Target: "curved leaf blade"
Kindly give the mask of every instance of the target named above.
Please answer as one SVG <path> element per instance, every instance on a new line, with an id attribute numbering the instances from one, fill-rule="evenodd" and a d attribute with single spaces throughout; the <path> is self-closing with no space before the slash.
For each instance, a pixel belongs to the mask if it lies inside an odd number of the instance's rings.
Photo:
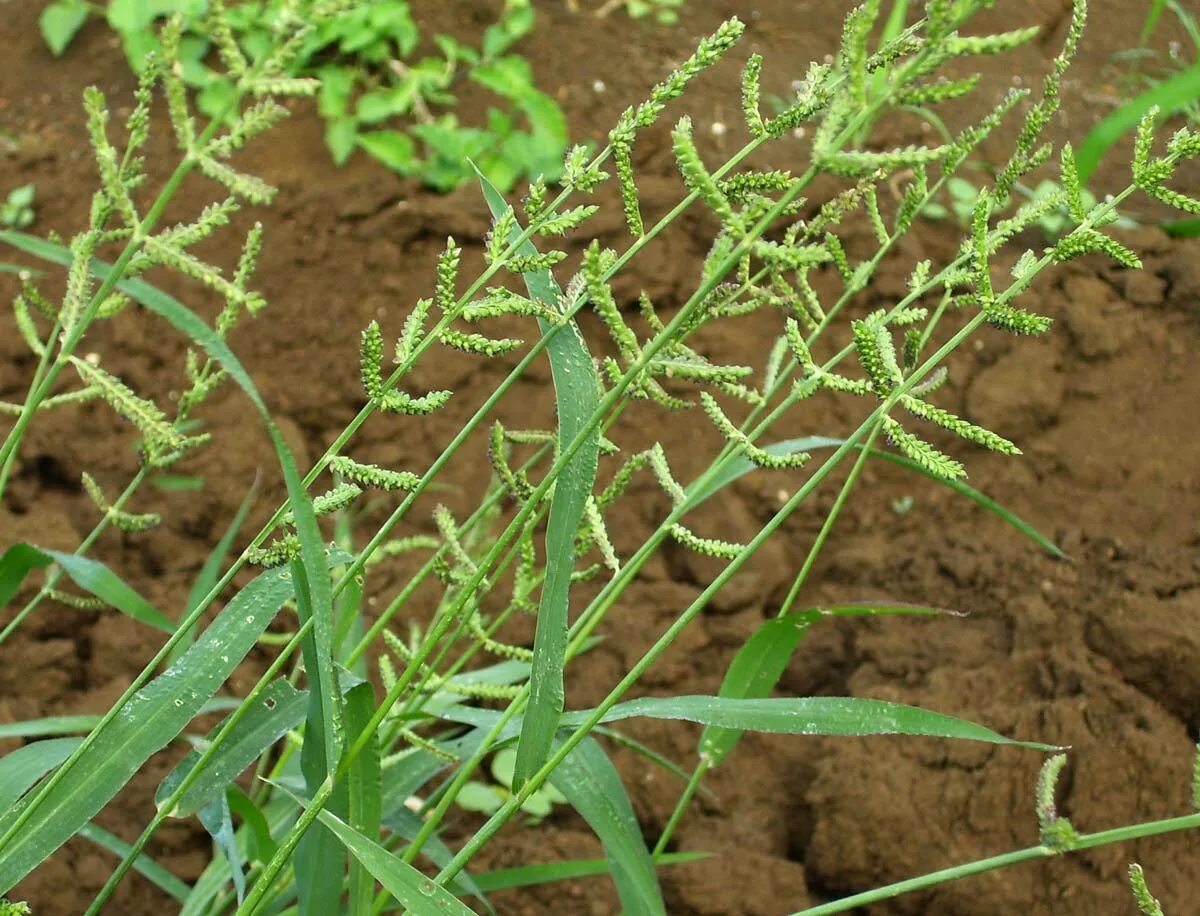
<path id="1" fill-rule="evenodd" d="M 1159 83 L 1149 90 L 1139 95 L 1106 117 L 1091 130 L 1080 146 L 1076 155 L 1077 169 L 1081 182 L 1086 182 L 1095 170 L 1104 155 L 1121 137 L 1135 128 L 1140 120 L 1152 107 L 1157 106 L 1169 112 L 1193 101 L 1200 95 L 1200 62 Z"/>
<path id="2" fill-rule="evenodd" d="M 342 843 L 350 852 L 399 903 L 415 916 L 473 916 L 472 911 L 446 889 L 350 826 L 327 810 L 319 811 L 319 819 Z"/>
<path id="3" fill-rule="evenodd" d="M 483 873 L 476 879 L 483 890 L 491 892 L 609 874 L 611 864 L 605 859 L 579 859 L 542 864 L 523 866 Z M 654 861 L 657 866 L 684 864 L 709 858 L 710 854 L 706 852 L 666 853 Z"/>
<path id="4" fill-rule="evenodd" d="M 598 743 L 588 736 L 555 768 L 549 779 L 591 827 L 601 841 L 625 913 L 653 915 L 666 913 L 653 861 L 647 849 L 631 803 L 617 771 Z"/>
<path id="5" fill-rule="evenodd" d="M 57 563 L 79 587 L 134 619 L 168 633 L 174 633 L 175 625 L 164 615 L 102 563 L 83 556 L 46 549 L 20 542 L 8 548 L 0 559 L 0 606 L 6 605 L 17 591 L 28 572 Z"/>
<path id="6" fill-rule="evenodd" d="M 81 738 L 55 738 L 26 745 L 11 752 L 0 759 L 0 811 L 8 809 L 45 775 L 64 761 L 81 742 Z"/>
<path id="7" fill-rule="evenodd" d="M 546 535 L 546 573 L 539 606 L 530 680 L 530 695 L 520 740 L 513 786 L 518 790 L 548 759 L 565 701 L 563 675 L 567 645 L 569 589 L 575 562 L 575 537 L 588 499 L 593 490 L 598 466 L 599 428 L 588 431 L 583 444 L 567 462 L 555 482 Z M 547 347 L 555 392 L 558 421 L 557 439 L 560 455 L 585 431 L 599 404 L 599 389 L 593 361 L 576 324 L 571 320 L 565 328 L 556 328 L 539 319 L 542 334 L 552 334 Z M 548 269 L 523 274 L 530 296 L 552 309 L 559 308 L 559 289 Z M 493 218 L 498 219 L 512 208 L 481 172 L 478 177 Z M 528 240 L 517 250 L 520 255 L 535 255 L 538 251 Z M 514 222 L 513 240 L 521 234 Z"/>
<path id="8" fill-rule="evenodd" d="M 181 818 L 190 816 L 223 794 L 230 783 L 279 738 L 303 721 L 308 700 L 307 692 L 297 691 L 287 680 L 276 680 L 265 689 L 252 709 L 246 713 L 207 764 L 204 770 L 174 806 L 169 816 Z M 202 754 L 194 749 L 183 758 L 161 783 L 155 795 L 156 804 L 163 804 L 194 768 Z M 209 733 L 210 740 L 224 728 L 223 722 Z"/>
<path id="9" fill-rule="evenodd" d="M 637 717 L 685 720 L 705 725 L 769 733 L 855 737 L 874 735 L 901 735 L 960 739 L 1046 751 L 1058 750 L 1055 746 L 1011 739 L 983 726 L 948 715 L 888 701 L 854 697 L 755 698 L 745 699 L 714 696 L 680 696 L 666 698 L 648 697 L 617 704 L 606 713 L 601 721 L 608 722 Z M 592 714 L 591 709 L 569 713 L 563 717 L 563 725 L 580 725 Z"/>

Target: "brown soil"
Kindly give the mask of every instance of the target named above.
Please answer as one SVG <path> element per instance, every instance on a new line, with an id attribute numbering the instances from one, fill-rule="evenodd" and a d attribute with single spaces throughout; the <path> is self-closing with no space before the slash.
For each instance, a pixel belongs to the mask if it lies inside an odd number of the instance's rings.
<path id="1" fill-rule="evenodd" d="M 1033 342 L 990 333 L 955 358 L 943 404 L 1020 441 L 1023 458 L 967 455 L 973 483 L 1054 537 L 1072 559 L 1056 562 L 969 501 L 887 465 L 869 466 L 812 578 L 806 603 L 885 598 L 962 609 L 967 618 L 832 623 L 813 630 L 784 677 L 784 693 L 875 696 L 956 714 L 1023 737 L 1072 746 L 1061 806 L 1080 828 L 1095 829 L 1187 811 L 1200 682 L 1200 435 L 1194 422 L 1200 387 L 1192 356 L 1200 347 L 1200 248 L 1144 229 L 1129 236 L 1147 262 L 1135 275 L 1092 262 L 1062 268 L 1034 291 L 1032 306 L 1059 319 L 1052 334 Z M 1036 842 L 1031 788 L 1041 759 L 1028 751 L 910 739 L 831 740 L 748 737 L 685 819 L 672 848 L 713 850 L 714 858 L 662 874 L 672 914 L 776 914 L 936 868 Z M 475 251 L 487 225 L 475 189 L 440 198 L 390 176 L 360 156 L 340 172 L 329 167 L 316 118 L 306 109 L 247 156 L 247 165 L 282 187 L 277 207 L 262 214 L 269 240 L 258 280 L 272 310 L 234 339 L 303 464 L 315 457 L 362 405 L 355 361 L 357 333 L 373 316 L 394 333 L 412 301 L 431 286 L 432 264 L 447 233 Z M 544 86 L 556 86 L 578 137 L 595 137 L 721 17 L 741 13 L 777 91 L 835 43 L 843 4 L 770 0 L 753 4 L 690 0 L 682 27 L 668 30 L 614 16 L 600 23 L 549 4 L 525 49 Z M 40 231 L 70 232 L 83 221 L 94 178 L 82 146 L 78 91 L 93 82 L 127 105 L 132 84 L 110 34 L 91 25 L 63 61 L 53 63 L 34 32 L 38 3 L 8 4 L 1 28 L 0 125 L 19 138 L 5 165 L 3 187 L 37 181 Z M 96 553 L 163 609 L 174 609 L 259 469 L 265 474 L 257 521 L 281 494 L 269 447 L 241 396 L 229 388 L 203 411 L 217 442 L 185 466 L 207 480 L 202 494 L 152 494 L 168 521 L 153 537 L 106 537 Z M 870 913 L 1007 914 L 1131 914 L 1134 908 L 1123 882 L 1126 862 L 1141 861 L 1168 914 L 1195 912 L 1198 837 L 1178 835 L 988 874 L 874 908 Z M 119 616 L 45 607 L 0 653 L 0 721 L 106 709 L 157 645 L 155 634 Z M 104 408 L 53 413 L 34 425 L 0 519 L 1 538 L 72 550 L 94 521 L 77 483 L 85 468 L 112 490 L 132 472 L 131 433 Z M 713 692 L 737 646 L 778 606 L 836 491 L 830 483 L 651 671 L 645 689 L 666 694 Z M 571 704 L 596 702 L 708 580 L 714 566 L 668 550 L 627 595 L 602 645 L 573 670 Z M 429 421 L 372 420 L 359 437 L 355 455 L 393 467 L 423 468 L 506 369 L 505 365 L 432 360 L 418 382 L 459 390 L 451 408 Z M 1066 92 L 1065 131 L 1077 137 L 1102 113 L 1111 54 L 1132 42 L 1142 11 L 1117 0 L 1097 0 L 1090 32 Z M 133 311 L 96 333 L 91 347 L 139 390 L 165 399 L 180 382 L 183 344 Z M 113 867 L 109 856 L 73 841 L 17 889 L 39 916 L 79 913 Z M 708 227 L 690 217 L 633 268 L 622 294 L 647 291 L 666 308 L 687 293 Z M 483 856 L 486 867 L 598 854 L 583 822 L 564 810 L 537 829 L 509 829 Z M 701 531 L 736 539 L 752 533 L 776 507 L 787 478 L 758 473 L 696 519 Z M 691 477 L 716 441 L 700 425 L 638 407 L 623 434 L 626 447 L 661 438 L 680 477 Z M 1061 0 L 1036 0 L 990 13 L 986 20 L 1046 24 L 1045 40 L 990 66 L 994 86 L 1043 69 L 1065 26 Z M 503 913 L 612 913 L 617 905 L 606 879 L 496 895 Z M 650 842 L 664 825 L 681 785 L 626 751 L 614 752 Z M 893 301 L 913 260 L 947 257 L 957 240 L 949 226 L 923 223 L 862 306 Z M 129 839 L 146 819 L 167 761 L 156 761 L 99 821 Z M 702 129 L 739 120 L 733 68 L 722 68 L 692 94 L 690 109 Z M 777 320 L 762 315 L 705 344 L 714 357 L 761 366 Z M 153 853 L 186 880 L 203 868 L 208 843 L 190 824 L 162 830 Z M 676 199 L 668 147 L 654 138 L 640 145 L 647 211 L 661 212 Z M 552 403 L 544 367 L 521 385 L 501 416 L 524 425 L 548 421 Z M 619 549 L 629 550 L 661 515 L 664 500 L 647 484 L 614 525 Z M 632 735 L 690 766 L 697 732 L 690 726 L 633 722 Z M 0 337 L 0 399 L 19 399 L 32 364 L 13 332 Z M 461 510 L 484 483 L 483 443 L 473 443 L 451 474 L 459 489 L 437 495 Z M 853 419 L 846 405 L 815 405 L 780 432 L 837 434 Z M 171 908 L 155 889 L 136 876 L 127 879 L 109 911 L 145 915 Z M 605 243 L 620 245 L 624 228 L 612 211 L 593 226 Z M 190 213 L 213 189 L 188 185 L 177 211 Z M 472 0 L 437 15 L 478 21 L 483 4 Z M 263 659 L 253 656 L 232 688 L 245 691 Z M 1123 174 L 1110 164 L 1098 184 L 1114 188 Z M 735 141 L 711 136 L 709 153 Z M 906 514 L 892 507 L 903 496 L 914 500 Z M 196 290 L 166 283 L 197 303 Z M 371 590 L 386 599 L 389 580 Z"/>

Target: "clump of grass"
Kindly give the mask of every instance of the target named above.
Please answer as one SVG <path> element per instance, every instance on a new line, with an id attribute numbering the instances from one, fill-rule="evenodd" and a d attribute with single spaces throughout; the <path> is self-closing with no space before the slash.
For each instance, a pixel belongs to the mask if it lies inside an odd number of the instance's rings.
<path id="1" fill-rule="evenodd" d="M 975 79 L 941 80 L 942 66 L 1008 50 L 1033 37 L 1028 28 L 974 37 L 961 32 L 983 0 L 930 0 L 919 23 L 892 22 L 878 41 L 878 1 L 851 12 L 836 56 L 810 65 L 795 95 L 768 117 L 759 106 L 762 59 L 751 55 L 739 86 L 747 140 L 727 161 L 706 162 L 683 115 L 670 132 L 680 179 L 678 204 L 650 213 L 637 188 L 636 141 L 740 40 L 743 24 L 729 20 L 615 124 L 600 152 L 569 150 L 557 189 L 535 180 L 518 210 L 480 174 L 493 222 L 480 275 L 463 277 L 461 247 L 448 239 L 427 297 L 416 298 L 400 328 L 366 327 L 357 358 L 367 404 L 302 477 L 251 378 L 225 342 L 227 330 L 266 305 L 250 284 L 262 234 L 252 231 L 233 270 L 204 262 L 189 249 L 224 226 L 241 201 L 269 201 L 273 189 L 229 164 L 232 153 L 283 115 L 274 95 L 315 93 L 316 83 L 289 75 L 292 58 L 324 20 L 320 8 L 293 20 L 269 51 L 251 60 L 230 37 L 218 39 L 235 91 L 225 116 L 201 128 L 189 113 L 179 65 L 180 24 L 166 27 L 161 62 L 145 69 L 122 146 L 112 145 L 106 101 L 93 89 L 84 98 L 100 183 L 88 226 L 66 247 L 8 231 L 0 239 L 67 268 L 66 296 L 54 303 L 26 276 L 14 306 L 15 322 L 39 362 L 0 451 L 0 496 L 38 412 L 100 398 L 137 428 L 142 463 L 124 487 L 84 482 L 101 520 L 72 555 L 17 543 L 0 556 L 0 604 L 35 570 L 48 570 L 44 583 L 0 636 L 2 640 L 72 579 L 81 600 L 101 602 L 170 634 L 123 694 L 102 717 L 11 725 L 6 735 L 81 735 L 32 743 L 2 759 L 7 804 L 0 807 L 0 892 L 10 888 L 76 834 L 116 849 L 122 860 L 88 911 L 97 913 L 131 867 L 140 870 L 191 913 L 376 913 L 393 904 L 418 913 L 470 912 L 463 901 L 489 890 L 608 870 L 627 913 L 664 913 L 656 868 L 688 857 L 665 850 L 710 769 L 728 764 L 744 731 L 833 735 L 906 734 L 1055 749 L 929 710 L 855 697 L 771 697 L 775 684 L 809 629 L 829 617 L 941 614 L 911 606 L 805 607 L 807 578 L 867 460 L 883 456 L 976 500 L 1056 553 L 1048 539 L 962 481 L 975 448 L 1018 456 L 1019 445 L 937 403 L 953 354 L 986 325 L 1020 336 L 1046 334 L 1053 322 L 1018 302 L 1036 277 L 1067 259 L 1101 253 L 1134 270 L 1139 258 L 1105 230 L 1138 190 L 1186 210 L 1200 206 L 1169 183 L 1179 162 L 1200 155 L 1200 135 L 1183 129 L 1158 149 L 1152 114 L 1140 124 L 1129 186 L 1102 202 L 1087 201 L 1071 147 L 1055 150 L 1045 136 L 1084 26 L 1085 4 L 1077 1 L 1066 40 L 1037 94 L 1016 90 L 938 145 L 889 148 L 872 142 L 876 122 L 899 104 L 937 105 L 974 91 Z M 168 618 L 87 553 L 109 526 L 150 538 L 158 518 L 140 499 L 143 482 L 210 442 L 192 414 L 224 380 L 240 386 L 273 438 L 289 499 L 230 561 L 241 512 L 196 581 L 182 616 Z M 626 697 L 727 582 L 839 468 L 850 468 L 778 614 L 737 653 L 716 696 Z M 646 562 L 668 543 L 720 560 L 720 569 L 593 709 L 566 708 L 564 670 L 590 648 Z M 428 467 L 384 468 L 366 462 L 354 441 L 363 424 L 442 411 L 457 395 L 412 387 L 412 367 L 429 358 L 516 360 Z M 869 314 L 853 307 L 922 211 L 1006 117 L 1019 120 L 1016 144 L 974 198 L 960 248 L 946 263 L 916 262 L 901 300 Z M 187 389 L 174 418 L 79 350 L 92 328 L 134 299 L 192 341 Z M 1053 790 L 1066 757 L 1050 757 L 1035 795 L 1040 844 L 809 909 L 829 914 L 1012 863 L 1200 825 L 1197 814 L 1087 834 L 1057 815 Z M 717 227 L 690 296 L 668 317 L 644 294 L 632 321 L 613 280 L 689 208 L 704 208 Z M 469 865 L 507 822 L 562 797 L 602 840 L 607 858 L 476 875 Z M 696 527 L 688 513 L 745 474 L 769 471 L 793 476 L 784 505 L 745 543 Z M 661 444 L 626 453 L 621 416 L 642 409 L 676 410 L 680 421 L 713 426 L 724 443 L 697 478 L 681 481 Z M 156 813 L 130 845 L 98 833 L 89 822 L 162 747 L 186 734 L 193 748 L 158 787 Z M 630 801 L 601 739 L 630 747 L 682 778 L 679 802 L 652 850 L 647 848 Z M 146 857 L 147 843 L 166 820 L 195 816 L 214 838 L 213 862 L 191 887 Z M 539 358 L 550 360 L 557 412 L 552 429 L 511 429 L 492 419 L 494 408 Z M 488 429 L 492 482 L 469 513 L 433 501 L 447 464 L 476 429 Z M 759 309 L 778 313 L 777 338 L 763 345 L 764 370 L 710 359 L 701 335 Z M 663 490 L 669 506 L 650 535 L 627 556 L 615 548 L 608 520 L 639 474 Z M 165 90 L 181 162 L 147 209 L 141 159 L 153 93 Z M 691 773 L 623 734 L 619 723 L 633 717 L 681 719 L 702 725 Z M 819 395 L 852 401 L 859 422 L 846 436 L 780 440 L 772 430 Z M 256 684 L 209 734 L 193 731 L 240 661 L 260 642 L 277 650 Z M 502 787 L 485 823 L 456 851 L 439 838 L 447 816 L 477 793 L 479 767 L 489 760 Z M 225 186 L 224 196 L 188 223 L 162 230 L 157 220 L 182 181 L 199 173 Z M 137 277 L 153 265 L 191 277 L 223 303 L 212 323 Z M 594 190 L 613 183 L 630 236 L 618 250 L 586 238 Z M 1070 219 L 1049 247 L 1024 252 L 1007 275 L 992 269 L 999 250 L 1060 205 Z M 745 167 L 803 125 L 812 142 L 795 169 Z M 1008 212 L 1017 185 L 1041 168 L 1057 168 L 1059 190 Z M 378 589 L 370 571 L 403 553 L 425 559 L 399 586 Z M 598 361 L 577 320 L 584 309 L 596 312 L 615 355 Z M 370 489 L 391 511 L 369 528 L 358 511 Z M 514 641 L 508 620 L 535 614 L 533 646 Z M 862 220 L 875 240 L 866 256 L 842 242 Z M 414 594 L 429 583 L 441 591 L 432 615 L 417 615 Z M 494 336 L 495 318 L 524 321 L 528 340 Z M 591 601 L 569 614 L 578 582 L 596 579 Z M 817 178 L 840 181 L 840 191 L 809 204 Z M 815 292 L 818 270 L 841 283 L 832 297 Z M 929 441 L 933 427 L 958 443 L 953 455 Z M 235 591 L 234 577 L 251 564 L 261 571 Z M 569 273 L 565 233 L 583 257 Z M 222 596 L 225 605 L 199 633 L 204 613 Z M 230 35 L 218 4 L 211 34 Z"/>

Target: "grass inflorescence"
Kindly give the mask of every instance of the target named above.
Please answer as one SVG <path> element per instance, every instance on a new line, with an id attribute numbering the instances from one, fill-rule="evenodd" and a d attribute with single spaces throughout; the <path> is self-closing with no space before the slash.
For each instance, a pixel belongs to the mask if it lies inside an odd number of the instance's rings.
<path id="1" fill-rule="evenodd" d="M 163 747 L 184 735 L 193 747 L 158 788 L 155 812 L 89 908 L 98 913 L 131 867 L 149 876 L 190 914 L 377 913 L 397 904 L 417 913 L 463 912 L 489 889 L 596 872 L 596 862 L 574 862 L 478 876 L 467 868 L 506 823 L 570 804 L 598 835 L 625 912 L 664 913 L 656 868 L 682 858 L 666 851 L 710 769 L 727 765 L 744 731 L 841 736 L 908 734 L 1054 750 L 1055 735 L 1012 736 L 934 711 L 855 697 L 772 697 L 774 686 L 809 630 L 829 618 L 938 614 L 937 609 L 893 605 L 804 608 L 809 575 L 868 459 L 883 456 L 975 500 L 1055 552 L 1056 546 L 962 480 L 979 449 L 1017 457 L 1020 444 L 938 403 L 953 355 L 986 326 L 1023 337 L 1048 333 L 1053 321 L 1023 304 L 1032 281 L 1062 262 L 1097 253 L 1135 270 L 1139 257 L 1110 234 L 1122 204 L 1137 192 L 1190 213 L 1200 206 L 1172 181 L 1180 161 L 1200 156 L 1200 136 L 1187 127 L 1162 140 L 1151 110 L 1139 125 L 1129 186 L 1102 202 L 1086 196 L 1074 152 L 1047 139 L 1087 10 L 1076 0 L 1065 40 L 1038 92 L 1013 91 L 935 144 L 892 147 L 873 141 L 878 122 L 897 107 L 934 107 L 976 92 L 978 79 L 940 75 L 1031 40 L 1031 29 L 961 35 L 983 0 L 929 0 L 919 21 L 881 20 L 881 3 L 869 0 L 849 14 L 837 53 L 808 67 L 793 97 L 763 112 L 760 79 L 772 62 L 751 56 L 738 86 L 745 144 L 723 161 L 706 161 L 682 107 L 694 78 L 723 62 L 746 31 L 736 18 L 723 24 L 611 129 L 604 148 L 567 150 L 557 184 L 533 179 L 519 209 L 483 170 L 477 176 L 493 220 L 479 274 L 468 277 L 460 245 L 448 238 L 426 297 L 416 297 L 395 339 L 374 321 L 363 330 L 357 360 L 365 406 L 303 475 L 227 336 L 239 322 L 272 320 L 252 275 L 265 239 L 252 228 L 233 267 L 211 263 L 195 252 L 246 203 L 269 204 L 275 189 L 233 165 L 238 150 L 287 114 L 282 98 L 328 91 L 296 67 L 320 30 L 345 13 L 339 4 L 292 4 L 265 46 L 247 55 L 233 11 L 214 3 L 206 28 L 224 66 L 221 115 L 203 123 L 191 113 L 180 19 L 160 32 L 119 139 L 107 99 L 94 88 L 83 99 L 99 183 L 87 226 L 65 245 L 6 230 L 0 239 L 67 270 L 65 294 L 53 301 L 28 272 L 14 301 L 14 319 L 37 365 L 0 446 L 0 496 L 40 413 L 97 400 L 132 423 L 139 439 L 140 466 L 121 490 L 82 478 L 99 521 L 72 555 L 14 543 L 0 558 L 0 603 L 11 601 L 24 577 L 40 569 L 45 580 L 0 635 L 2 642 L 45 602 L 79 600 L 127 614 L 169 634 L 160 649 L 105 715 L 76 724 L 82 739 L 34 742 L 0 760 L 10 778 L 0 820 L 0 892 L 12 887 L 74 835 L 109 844 L 89 822 Z M 162 517 L 149 506 L 144 484 L 211 442 L 196 412 L 224 382 L 239 386 L 271 435 L 289 496 L 241 551 L 233 550 L 245 506 L 197 578 L 182 614 L 165 616 L 88 553 L 106 529 L 151 538 Z M 754 554 L 839 470 L 849 468 L 779 610 L 737 652 L 716 695 L 628 699 L 645 674 Z M 645 564 L 668 544 L 712 558 L 718 570 L 594 708 L 568 709 L 563 673 L 595 640 Z M 413 387 L 413 367 L 432 359 L 495 359 L 510 367 L 429 466 L 384 467 L 363 461 L 354 439 L 363 426 L 443 412 L 456 392 Z M 910 263 L 907 293 L 869 314 L 854 307 L 914 223 L 1005 119 L 1017 125 L 1009 155 L 963 209 L 963 240 L 951 259 Z M 96 328 L 135 301 L 189 339 L 185 391 L 169 413 L 81 349 Z M 1055 786 L 1068 757 L 1050 756 L 1033 794 L 1039 845 L 813 908 L 833 913 L 979 871 L 1200 824 L 1200 814 L 1086 834 L 1056 812 Z M 628 304 L 617 291 L 624 270 L 689 209 L 704 209 L 715 229 L 692 292 L 669 312 L 645 294 Z M 793 478 L 778 510 L 744 543 L 700 527 L 688 513 L 742 476 L 765 470 Z M 679 802 L 651 850 L 603 741 L 633 748 L 683 778 Z M 661 443 L 633 449 L 624 443 L 623 414 L 657 408 L 714 430 L 723 443 L 696 478 L 682 480 Z M 199 881 L 185 886 L 146 856 L 147 844 L 168 819 L 195 816 L 214 839 L 214 857 Z M 638 191 L 637 138 L 668 118 L 679 180 L 677 204 L 656 214 Z M 550 429 L 509 429 L 494 418 L 495 410 L 538 359 L 550 361 L 557 419 Z M 703 333 L 758 310 L 777 315 L 776 338 L 763 344 L 765 372 L 706 355 Z M 491 484 L 468 512 L 433 501 L 450 461 L 477 431 L 487 432 Z M 703 726 L 690 774 L 621 732 L 630 717 L 685 720 Z M 630 551 L 610 531 L 614 511 L 641 478 L 666 495 L 653 531 Z M 845 400 L 857 423 L 846 436 L 781 439 L 776 430 L 820 396 Z M 165 95 L 179 163 L 152 198 L 144 163 L 153 97 Z M 196 723 L 255 645 L 272 646 L 271 663 L 216 727 L 201 736 Z M 179 274 L 222 302 L 212 323 L 140 277 L 153 267 Z M 224 190 L 189 222 L 163 229 L 160 218 L 183 182 L 203 176 Z M 608 183 L 630 233 L 618 248 L 589 237 L 593 192 Z M 1020 254 L 1012 271 L 996 270 L 999 256 L 1055 208 L 1063 219 L 1049 246 Z M 440 832 L 456 806 L 487 818 L 456 851 L 446 848 Z M 1056 170 L 1054 200 L 1010 205 L 1024 178 Z M 802 126 L 810 142 L 806 158 L 767 169 L 744 164 L 770 158 Z M 376 592 L 374 571 L 400 557 L 407 572 Z M 511 619 L 534 617 L 532 645 L 514 639 Z M 415 593 L 434 587 L 434 613 L 417 618 Z M 1140 870 L 1131 873 L 1139 907 L 1155 906 Z M 872 252 L 846 242 L 858 225 L 868 226 Z M 606 341 L 584 335 L 583 313 L 594 312 Z M 838 282 L 836 293 L 817 293 L 819 271 Z M 364 611 L 370 593 L 384 609 Z"/>

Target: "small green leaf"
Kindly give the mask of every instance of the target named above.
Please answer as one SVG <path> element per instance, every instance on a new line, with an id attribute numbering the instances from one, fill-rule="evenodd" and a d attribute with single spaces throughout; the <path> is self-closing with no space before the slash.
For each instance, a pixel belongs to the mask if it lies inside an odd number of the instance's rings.
<path id="1" fill-rule="evenodd" d="M 168 895 L 181 903 L 186 902 L 191 892 L 191 888 L 165 868 L 145 854 L 141 854 L 134 859 L 132 868 Z M 118 837 L 93 823 L 88 823 L 81 828 L 78 834 L 121 859 L 125 858 L 133 848 Z"/>
<path id="2" fill-rule="evenodd" d="M 83 0 L 59 0 L 45 7 L 38 20 L 40 31 L 48 47 L 55 56 L 60 56 L 86 21 L 89 14 L 87 3 Z"/>
<path id="3" fill-rule="evenodd" d="M 413 174 L 420 165 L 414 141 L 409 135 L 395 130 L 382 130 L 362 133 L 358 135 L 358 144 L 370 154 L 389 168 L 403 175 Z"/>
<path id="4" fill-rule="evenodd" d="M 326 124 L 324 137 L 326 145 L 335 164 L 341 166 L 345 164 L 359 144 L 358 124 L 353 118 L 344 117 L 330 120 Z"/>
<path id="5" fill-rule="evenodd" d="M 455 799 L 456 804 L 464 810 L 490 815 L 495 813 L 502 806 L 504 799 L 495 788 L 480 782 L 472 780 L 464 783 Z"/>
<path id="6" fill-rule="evenodd" d="M 812 622 L 811 617 L 801 614 L 790 614 L 785 617 L 767 621 L 751 636 L 733 658 L 719 689 L 721 697 L 762 698 L 769 696 L 786 668 L 796 647 L 804 636 Z M 700 750 L 711 766 L 718 766 L 738 742 L 743 732 L 738 729 L 707 727 L 701 737 Z"/>
<path id="7" fill-rule="evenodd" d="M 349 817 L 353 828 L 366 837 L 378 837 L 382 820 L 381 764 L 379 736 L 372 733 L 366 748 L 350 764 L 347 780 L 349 792 Z M 346 697 L 346 725 L 349 745 L 361 737 L 375 710 L 375 700 L 372 684 L 364 682 L 351 689 Z M 369 870 L 355 860 L 350 867 L 349 890 L 349 916 L 371 916 L 374 896 L 374 880 Z"/>

